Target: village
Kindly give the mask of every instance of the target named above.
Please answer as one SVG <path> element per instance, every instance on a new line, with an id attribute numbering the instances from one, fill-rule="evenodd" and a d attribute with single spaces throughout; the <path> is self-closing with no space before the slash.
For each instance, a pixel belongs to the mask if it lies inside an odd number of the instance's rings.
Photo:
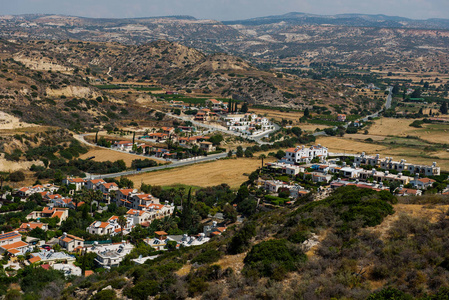
<path id="1" fill-rule="evenodd" d="M 151 194 L 118 184 L 114 181 L 68 177 L 62 181 L 62 187 L 51 184 L 39 184 L 28 187 L 23 187 L 3 196 L 26 202 L 38 198 L 42 205 L 40 209 L 33 211 L 26 216 L 27 221 L 14 230 L 0 233 L 0 251 L 3 256 L 2 262 L 7 270 L 16 270 L 24 266 L 32 264 L 64 271 L 66 275 L 92 274 L 92 270 L 82 270 L 76 259 L 76 254 L 95 253 L 95 267 L 108 269 L 117 266 L 136 246 L 124 237 L 130 234 L 136 227 L 147 228 L 156 220 L 161 220 L 174 214 L 175 210 L 183 209 L 173 203 L 163 202 Z M 434 187 L 437 181 L 428 177 L 437 178 L 440 174 L 440 169 L 435 163 L 429 166 L 413 164 L 403 160 L 395 161 L 390 157 L 381 159 L 379 155 L 369 156 L 364 153 L 350 157 L 334 157 L 323 145 L 303 146 L 286 149 L 285 156 L 276 162 L 265 163 L 254 183 L 254 188 L 263 191 L 259 202 L 259 206 L 282 205 L 290 205 L 302 197 L 313 195 L 317 201 L 339 187 L 348 186 L 390 192 L 398 196 L 418 196 L 428 189 Z M 171 235 L 161 230 L 155 231 L 153 237 L 144 237 L 143 242 L 155 251 L 164 251 L 203 244 L 226 231 L 227 224 L 222 217 L 217 219 L 212 217 L 204 225 L 202 231 L 190 236 L 186 233 Z M 57 230 L 71 213 L 81 209 L 92 216 L 100 215 L 112 207 L 119 209 L 122 215 L 113 215 L 104 220 L 96 219 L 84 229 L 89 236 L 106 238 L 102 240 L 89 240 Z M 145 257 L 140 256 L 133 262 L 140 264 L 158 255 Z M 80 193 L 87 193 L 93 201 L 86 203 L 79 197 Z M 36 237 L 50 230 L 57 234 L 50 238 L 45 234 L 43 239 Z M 440 194 L 449 194 L 449 187 L 442 187 Z"/>

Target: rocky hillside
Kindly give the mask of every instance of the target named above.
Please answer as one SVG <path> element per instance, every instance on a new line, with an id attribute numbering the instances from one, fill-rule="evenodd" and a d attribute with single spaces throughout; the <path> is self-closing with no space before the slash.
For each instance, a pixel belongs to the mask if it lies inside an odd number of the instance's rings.
<path id="1" fill-rule="evenodd" d="M 214 97 L 231 97 L 254 104 L 300 108 L 316 104 L 327 106 L 344 103 L 350 107 L 360 104 L 371 110 L 375 105 L 355 95 L 353 90 L 345 88 L 338 81 L 327 79 L 317 81 L 286 74 L 259 70 L 240 58 L 226 54 L 215 54 L 207 55 L 195 49 L 176 43 L 161 41 L 136 46 L 113 43 L 99 43 L 76 41 L 34 41 L 13 43 L 1 41 L 4 74 L 2 94 L 4 99 L 17 100 L 21 101 L 4 101 L 3 105 L 11 111 L 25 111 L 17 107 L 29 107 L 32 103 L 42 109 L 32 111 L 43 112 L 65 122 L 71 122 L 68 117 L 54 116 L 52 105 L 64 104 L 62 111 L 74 113 L 76 118 L 94 122 L 106 122 L 115 117 L 120 110 L 117 105 L 127 104 L 127 109 L 133 107 L 129 102 L 150 95 L 140 92 L 124 94 L 111 93 L 107 94 L 95 87 L 113 83 L 137 83 L 156 86 L 169 90 L 177 90 L 183 93 Z M 40 120 L 36 115 L 30 114 L 27 120 Z M 138 113 L 142 110 L 137 107 L 136 118 L 142 118 Z"/>
<path id="2" fill-rule="evenodd" d="M 44 39 L 63 40 L 72 39 L 99 42 L 117 42 L 127 44 L 140 45 L 159 40 L 166 40 L 179 43 L 209 53 L 221 52 L 237 55 L 253 62 L 274 64 L 280 66 L 284 63 L 277 59 L 292 58 L 298 59 L 294 66 L 307 66 L 315 62 L 332 62 L 347 65 L 365 66 L 394 64 L 399 61 L 408 63 L 407 68 L 412 68 L 416 63 L 428 70 L 434 65 L 432 57 L 446 56 L 436 70 L 444 72 L 447 61 L 447 48 L 449 44 L 449 21 L 440 19 L 417 20 L 379 15 L 365 15 L 349 14 L 333 16 L 324 16 L 293 13 L 284 15 L 221 23 L 213 20 L 197 20 L 191 17 L 177 17 L 130 19 L 97 19 L 51 15 L 0 16 L 0 36 L 9 39 Z"/>

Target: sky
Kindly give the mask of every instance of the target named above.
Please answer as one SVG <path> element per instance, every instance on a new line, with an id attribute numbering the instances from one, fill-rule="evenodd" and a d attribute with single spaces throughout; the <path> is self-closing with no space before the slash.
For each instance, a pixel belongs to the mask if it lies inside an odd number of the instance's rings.
<path id="1" fill-rule="evenodd" d="M 330 15 L 344 13 L 386 14 L 384 15 L 406 17 L 414 19 L 443 18 L 449 18 L 449 0 L 443 0 L 315 0 L 157 0 L 29 0 L 0 0 L 0 15 L 33 14 L 37 13 L 50 14 L 59 14 L 88 17 L 121 18 L 130 18 L 177 15 L 189 15 L 201 19 L 212 19 L 221 21 L 228 20 L 238 20 L 265 16 L 282 14 L 290 12 L 299 12 Z"/>

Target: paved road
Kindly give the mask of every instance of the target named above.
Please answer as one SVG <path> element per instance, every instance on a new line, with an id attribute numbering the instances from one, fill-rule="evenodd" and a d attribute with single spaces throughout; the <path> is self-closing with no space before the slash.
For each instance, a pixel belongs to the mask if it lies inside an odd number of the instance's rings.
<path id="1" fill-rule="evenodd" d="M 386 110 L 391 108 L 392 100 L 392 95 L 393 97 L 392 93 L 393 87 L 389 86 L 388 88 L 389 92 L 385 106 L 385 108 Z"/>
<path id="2" fill-rule="evenodd" d="M 143 168 L 139 171 L 135 170 L 125 171 L 117 173 L 105 174 L 90 174 L 86 173 L 88 179 L 94 179 L 112 178 L 116 177 L 125 176 L 154 171 L 185 166 L 197 163 L 212 161 L 226 157 L 228 153 L 224 153 L 214 154 L 194 159 L 178 161 L 170 161 L 173 163 L 154 167 Z M 87 134 L 82 134 L 78 135 L 74 135 L 74 138 L 87 145 L 91 146 L 100 147 L 98 146 L 87 142 L 84 138 Z M 102 147 L 108 150 L 115 151 L 132 155 L 136 155 L 142 159 L 147 158 L 146 156 L 142 155 L 125 152 L 115 149 L 108 148 Z M 150 157 L 152 159 L 156 159 L 164 162 L 168 161 L 160 158 Z"/>
<path id="3" fill-rule="evenodd" d="M 122 176 L 126 176 L 138 174 L 147 172 L 160 170 L 179 167 L 190 165 L 198 163 L 217 160 L 226 157 L 228 153 L 222 153 L 210 155 L 196 159 L 179 161 L 172 162 L 171 164 L 158 166 L 154 167 L 143 168 L 139 171 L 135 170 L 125 171 L 117 173 L 105 174 L 86 174 L 88 179 L 96 179 L 113 178 Z"/>

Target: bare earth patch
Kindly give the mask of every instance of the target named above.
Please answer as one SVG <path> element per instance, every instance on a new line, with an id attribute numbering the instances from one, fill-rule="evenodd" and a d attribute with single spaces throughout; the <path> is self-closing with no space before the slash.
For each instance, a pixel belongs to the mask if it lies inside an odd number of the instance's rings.
<path id="1" fill-rule="evenodd" d="M 3 130 L 8 130 L 20 128 L 33 127 L 38 127 L 38 125 L 32 124 L 27 123 L 20 121 L 20 119 L 12 115 L 6 113 L 2 111 L 0 111 L 0 129 Z"/>
<path id="2" fill-rule="evenodd" d="M 153 160 L 159 163 L 162 161 L 158 160 L 155 160 L 144 156 L 140 156 L 126 153 L 113 150 L 102 149 L 100 148 L 96 148 L 93 150 L 91 150 L 85 154 L 81 155 L 80 158 L 82 159 L 86 159 L 95 156 L 92 160 L 94 161 L 101 162 L 108 161 L 108 160 L 113 162 L 117 160 L 122 160 L 126 163 L 127 167 L 131 167 L 131 164 L 133 160 L 138 159 L 148 159 Z"/>
<path id="3" fill-rule="evenodd" d="M 243 261 L 246 256 L 247 252 L 235 255 L 227 255 L 221 258 L 216 264 L 222 266 L 220 267 L 224 270 L 228 268 L 232 268 L 235 272 L 240 273 L 242 270 L 244 266 L 244 262 Z"/>
<path id="4" fill-rule="evenodd" d="M 44 166 L 43 162 L 41 161 L 21 161 L 17 162 L 13 161 L 9 161 L 5 159 L 3 154 L 1 154 L 0 157 L 0 171 L 3 172 L 12 172 L 20 170 L 29 170 L 33 164 L 35 165 Z"/>

